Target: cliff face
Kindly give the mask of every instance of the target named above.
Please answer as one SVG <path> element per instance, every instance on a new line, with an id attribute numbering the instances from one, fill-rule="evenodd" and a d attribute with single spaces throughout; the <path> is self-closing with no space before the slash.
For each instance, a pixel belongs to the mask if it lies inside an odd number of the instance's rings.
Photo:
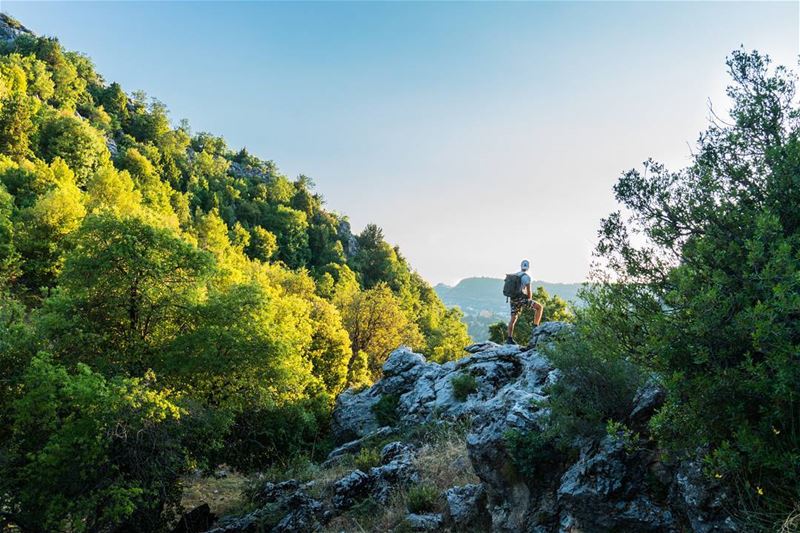
<path id="1" fill-rule="evenodd" d="M 534 331 L 529 347 L 482 343 L 467 347 L 468 357 L 439 365 L 403 347 L 393 352 L 384 365 L 382 379 L 363 392 L 347 391 L 338 397 L 333 420 L 334 432 L 341 445 L 331 453 L 323 468 L 338 464 L 375 442 L 385 442 L 377 466 L 342 473 L 317 500 L 307 495 L 314 482 L 304 488 L 293 480 L 286 486 L 267 484 L 268 501 L 284 510 L 282 521 L 271 530 L 311 530 L 325 529 L 332 519 L 368 500 L 389 506 L 394 494 L 421 483 L 419 455 L 426 443 L 409 443 L 405 437 L 419 428 L 457 423 L 467 424 L 464 436 L 467 462 L 459 468 L 473 472 L 477 482 L 462 484 L 451 471 L 453 486 L 439 493 L 440 508 L 408 514 L 403 522 L 404 530 L 530 532 L 711 532 L 736 531 L 733 521 L 725 512 L 725 493 L 708 482 L 697 462 L 664 463 L 646 437 L 635 443 L 610 435 L 581 443 L 578 456 L 557 455 L 535 469 L 536 475 L 524 474 L 513 459 L 509 443 L 510 433 L 533 435 L 540 431 L 549 413 L 546 404 L 548 385 L 559 379 L 559 373 L 538 349 L 570 326 L 559 323 L 545 323 Z M 663 400 L 663 392 L 653 384 L 641 388 L 626 423 L 645 434 L 647 421 Z M 232 522 L 217 531 L 244 531 L 260 519 L 253 514 L 243 523 Z"/>
<path id="2" fill-rule="evenodd" d="M 20 23 L 11 17 L 4 13 L 0 13 L 0 41 L 11 41 L 23 34 L 28 34 L 33 35 L 33 33 Z"/>

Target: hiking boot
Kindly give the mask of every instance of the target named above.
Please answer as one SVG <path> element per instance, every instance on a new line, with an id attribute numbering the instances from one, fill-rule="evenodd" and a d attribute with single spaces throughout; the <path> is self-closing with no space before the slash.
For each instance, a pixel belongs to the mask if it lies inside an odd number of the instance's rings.
<path id="1" fill-rule="evenodd" d="M 509 336 L 506 340 L 505 343 L 507 345 L 517 345 L 517 342 L 513 339 L 514 338 Z"/>

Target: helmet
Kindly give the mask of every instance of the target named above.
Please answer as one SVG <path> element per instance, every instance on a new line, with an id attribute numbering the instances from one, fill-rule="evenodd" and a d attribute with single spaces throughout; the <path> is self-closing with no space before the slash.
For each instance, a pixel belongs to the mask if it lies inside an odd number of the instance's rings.
<path id="1" fill-rule="evenodd" d="M 530 262 L 526 259 L 521 262 L 521 269 L 523 272 L 528 270 L 530 266 Z"/>

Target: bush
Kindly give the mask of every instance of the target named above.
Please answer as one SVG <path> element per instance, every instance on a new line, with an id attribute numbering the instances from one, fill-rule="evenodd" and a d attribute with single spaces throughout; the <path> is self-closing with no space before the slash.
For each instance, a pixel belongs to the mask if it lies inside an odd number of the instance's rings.
<path id="1" fill-rule="evenodd" d="M 408 510 L 412 513 L 427 513 L 435 510 L 440 496 L 439 491 L 435 486 L 427 484 L 418 484 L 409 488 L 407 495 L 407 502 Z"/>
<path id="2" fill-rule="evenodd" d="M 397 412 L 397 408 L 399 403 L 399 395 L 389 394 L 381 396 L 377 403 L 373 405 L 371 409 L 376 418 L 379 425 L 382 426 L 396 426 L 399 421 L 399 416 Z"/>
<path id="3" fill-rule="evenodd" d="M 800 188 L 796 187 L 800 168 L 800 109 L 797 104 L 796 76 L 783 67 L 773 68 L 766 55 L 737 49 L 726 62 L 733 83 L 726 89 L 733 105 L 725 122 L 714 119 L 700 136 L 690 166 L 676 171 L 652 160 L 623 174 L 613 190 L 621 208 L 604 219 L 599 234 L 598 265 L 609 267 L 598 285 L 598 296 L 588 304 L 599 312 L 592 338 L 602 337 L 603 322 L 622 323 L 605 342 L 661 374 L 667 393 L 665 403 L 650 424 L 660 447 L 682 456 L 702 449 L 708 473 L 721 481 L 740 500 L 732 504 L 763 525 L 746 524 L 740 529 L 775 531 L 800 500 L 800 388 L 800 319 Z"/>
<path id="4" fill-rule="evenodd" d="M 461 402 L 465 401 L 469 395 L 477 391 L 477 382 L 474 376 L 468 373 L 462 373 L 450 379 L 453 389 L 453 394 L 456 399 Z"/>
<path id="5" fill-rule="evenodd" d="M 550 430 L 522 432 L 517 430 L 509 430 L 504 435 L 505 444 L 517 473 L 524 479 L 531 482 L 539 482 L 545 479 L 545 474 L 557 472 L 554 467 L 567 457 L 558 449 L 556 436 Z"/>
<path id="6" fill-rule="evenodd" d="M 226 438 L 225 447 L 216 461 L 226 463 L 244 472 L 261 469 L 280 461 L 285 463 L 298 456 L 306 456 L 317 460 L 322 459 L 333 446 L 329 431 L 330 402 L 326 394 L 281 405 L 255 406 L 238 414 L 229 434 Z"/>
<path id="7" fill-rule="evenodd" d="M 381 458 L 379 449 L 372 447 L 363 447 L 354 458 L 355 467 L 362 471 L 366 472 L 373 467 L 378 466 Z"/>
<path id="8" fill-rule="evenodd" d="M 597 436 L 604 434 L 608 421 L 623 421 L 631 411 L 635 394 L 644 380 L 641 368 L 622 357 L 611 353 L 599 353 L 582 333 L 580 326 L 577 332 L 563 336 L 554 346 L 545 350 L 553 364 L 560 372 L 560 377 L 549 389 L 550 420 L 554 434 L 562 446 L 570 447 L 578 437 Z"/>
<path id="9" fill-rule="evenodd" d="M 143 379 L 106 379 L 80 364 L 74 374 L 52 362 L 48 355 L 40 355 L 33 359 L 23 378 L 23 393 L 12 408 L 13 439 L 8 448 L 0 492 L 8 501 L 3 502 L 4 510 L 10 510 L 10 518 L 25 530 L 36 531 L 157 531 L 173 518 L 180 500 L 179 476 L 187 472 L 191 464 L 187 449 L 190 439 L 182 423 L 188 414 L 170 394 L 156 389 L 152 373 Z"/>

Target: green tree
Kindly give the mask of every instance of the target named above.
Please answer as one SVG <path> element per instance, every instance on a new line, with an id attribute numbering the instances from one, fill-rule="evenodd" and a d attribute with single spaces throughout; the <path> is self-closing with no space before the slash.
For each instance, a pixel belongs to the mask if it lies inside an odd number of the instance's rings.
<path id="1" fill-rule="evenodd" d="M 275 234 L 259 226 L 255 226 L 251 231 L 251 238 L 247 250 L 249 256 L 262 261 L 268 261 L 272 259 L 278 250 L 278 244 Z"/>
<path id="2" fill-rule="evenodd" d="M 367 225 L 357 239 L 358 249 L 351 261 L 351 265 L 355 271 L 359 273 L 363 286 L 369 289 L 382 282 L 388 284 L 393 290 L 398 291 L 408 282 L 408 273 L 401 262 L 396 252 L 384 239 L 382 229 L 373 224 Z"/>
<path id="3" fill-rule="evenodd" d="M 19 254 L 16 249 L 14 233 L 15 232 L 12 220 L 13 208 L 13 198 L 6 190 L 4 186 L 0 182 L 0 291 L 18 276 L 19 272 Z"/>
<path id="4" fill-rule="evenodd" d="M 120 216 L 130 216 L 141 210 L 141 194 L 135 187 L 133 180 L 127 170 L 119 171 L 112 166 L 106 166 L 97 171 L 89 180 L 87 184 L 87 207 L 90 212 L 99 212 L 105 210 L 109 210 Z"/>
<path id="5" fill-rule="evenodd" d="M 83 120 L 68 114 L 60 114 L 44 121 L 39 137 L 39 150 L 42 157 L 49 163 L 58 157 L 64 160 L 74 172 L 79 185 L 83 185 L 91 175 L 109 162 L 109 154 L 102 135 Z"/>
<path id="6" fill-rule="evenodd" d="M 35 105 L 25 94 L 15 93 L 2 100 L 2 106 L 0 110 L 0 153 L 11 156 L 16 159 L 21 159 L 29 156 L 29 138 L 33 128 L 32 116 L 36 109 Z"/>
<path id="7" fill-rule="evenodd" d="M 304 213 L 283 205 L 279 205 L 275 207 L 269 207 L 264 218 L 264 228 L 276 235 L 278 244 L 277 259 L 284 262 L 289 268 L 298 268 L 306 265 L 309 257 L 308 236 L 307 231 L 308 223 Z"/>
<path id="8" fill-rule="evenodd" d="M 118 218 L 110 214 L 90 215 L 75 236 L 76 247 L 67 258 L 64 271 L 59 278 L 59 289 L 45 302 L 42 333 L 51 339 L 59 357 L 65 360 L 87 362 L 107 375 L 122 372 L 139 375 L 151 366 L 159 348 L 192 320 L 186 308 L 201 296 L 203 281 L 211 274 L 213 263 L 210 257 L 168 230 L 154 227 L 136 217 Z"/>
<path id="9" fill-rule="evenodd" d="M 367 355 L 369 376 L 371 382 L 380 378 L 382 366 L 390 352 L 402 344 L 417 348 L 423 343 L 423 339 L 416 325 L 408 320 L 397 299 L 387 285 L 380 284 L 370 289 L 356 293 L 347 301 L 343 303 L 342 310 L 343 323 L 350 336 L 353 354 L 363 353 Z M 350 366 L 356 363 L 355 357 Z"/>
<path id="10" fill-rule="evenodd" d="M 180 499 L 179 476 L 187 472 L 190 465 L 187 442 L 189 436 L 183 419 L 187 413 L 176 402 L 176 396 L 155 387 L 155 376 L 149 373 L 142 379 L 115 379 L 110 381 L 81 364 L 73 374 L 43 354 L 33 360 L 23 379 L 23 395 L 13 404 L 12 419 L 13 442 L 4 466 L 4 475 L 0 483 L 0 501 L 4 501 L 4 509 L 14 522 L 30 531 L 100 531 L 105 530 L 154 531 L 166 525 L 173 518 Z"/>
<path id="11" fill-rule="evenodd" d="M 626 171 L 614 188 L 617 199 L 629 214 L 613 213 L 602 224 L 597 252 L 601 261 L 597 289 L 588 299 L 594 318 L 584 338 L 592 350 L 614 350 L 660 373 L 668 390 L 667 402 L 651 423 L 662 445 L 682 453 L 703 449 L 709 473 L 735 486 L 744 506 L 766 521 L 748 524 L 746 528 L 776 529 L 775 520 L 786 516 L 800 497 L 800 469 L 788 465 L 800 465 L 800 363 L 797 357 L 800 335 L 800 191 L 796 184 L 800 169 L 800 145 L 794 79 L 784 68 L 771 69 L 768 57 L 737 50 L 727 61 L 733 84 L 727 91 L 733 103 L 728 123 L 715 120 L 701 136 L 691 166 L 674 172 L 650 160 L 642 171 Z"/>
<path id="12" fill-rule="evenodd" d="M 83 194 L 76 184 L 72 172 L 56 160 L 52 166 L 59 171 L 50 175 L 58 181 L 49 190 L 37 198 L 32 206 L 21 210 L 15 221 L 15 227 L 17 248 L 22 258 L 22 283 L 35 292 L 41 287 L 53 287 L 56 278 L 62 269 L 65 255 L 72 246 L 69 237 L 80 225 L 86 213 Z"/>
<path id="13" fill-rule="evenodd" d="M 342 391 L 346 385 L 348 373 L 348 364 L 352 358 L 351 342 L 348 333 L 344 328 L 339 311 L 330 303 L 318 297 L 311 297 L 312 308 L 310 317 L 313 323 L 312 342 L 308 350 L 308 355 L 313 367 L 312 373 L 324 382 L 326 391 L 335 395 Z"/>

